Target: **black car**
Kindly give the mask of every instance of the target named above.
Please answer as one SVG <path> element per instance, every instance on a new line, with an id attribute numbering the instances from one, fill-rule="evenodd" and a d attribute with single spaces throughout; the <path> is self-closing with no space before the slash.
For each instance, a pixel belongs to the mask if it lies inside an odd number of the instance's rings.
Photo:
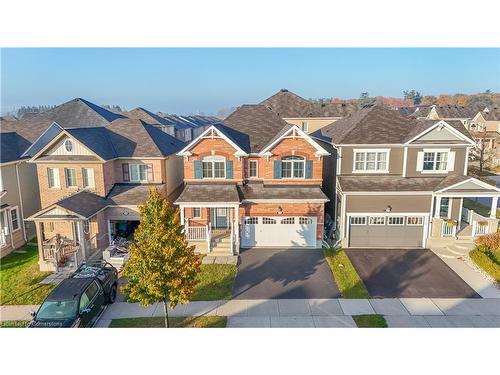
<path id="1" fill-rule="evenodd" d="M 64 280 L 49 294 L 36 313 L 33 314 L 33 319 L 28 326 L 29 328 L 44 327 L 92 327 L 97 320 L 107 304 L 111 304 L 115 301 L 117 294 L 117 270 L 111 265 L 103 260 L 99 262 L 90 264 L 84 264 L 68 278 Z"/>

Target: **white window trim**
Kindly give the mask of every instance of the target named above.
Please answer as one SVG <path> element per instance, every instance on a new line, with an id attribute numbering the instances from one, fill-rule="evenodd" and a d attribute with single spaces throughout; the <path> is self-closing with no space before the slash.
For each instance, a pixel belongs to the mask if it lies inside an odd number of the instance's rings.
<path id="1" fill-rule="evenodd" d="M 381 174 L 389 172 L 390 154 L 391 149 L 385 148 L 374 148 L 370 149 L 353 149 L 353 158 L 352 173 L 363 174 Z M 365 153 L 365 158 L 364 162 L 365 168 L 367 162 L 366 153 L 370 152 L 381 153 L 386 153 L 386 168 L 382 170 L 365 170 L 367 169 L 359 170 L 356 169 L 356 153 Z M 377 167 L 378 160 L 375 160 L 375 167 Z"/>
<path id="2" fill-rule="evenodd" d="M 422 226 L 424 223 L 424 217 L 422 216 L 414 216 L 408 215 L 410 216 L 406 216 L 406 226 Z M 415 218 L 420 219 L 418 220 L 422 222 L 419 224 L 415 224 L 409 223 L 409 219 L 411 218 Z"/>
<path id="3" fill-rule="evenodd" d="M 129 164 L 129 182 L 147 182 L 148 180 L 148 168 L 147 164 L 135 163 L 137 164 Z M 139 180 L 133 180 L 132 177 L 132 168 L 134 167 L 138 167 L 139 169 L 139 166 L 144 166 L 146 170 L 145 173 L 145 179 L 143 180 L 140 179 L 140 171 L 138 171 Z"/>
<path id="4" fill-rule="evenodd" d="M 259 165 L 258 160 L 254 159 L 250 160 L 249 161 L 249 167 L 248 174 L 249 178 L 253 179 L 258 178 L 259 174 L 258 165 Z M 251 176 L 250 171 L 251 173 L 251 169 L 250 165 L 251 163 L 255 163 L 256 165 L 256 174 L 255 176 Z"/>
<path id="5" fill-rule="evenodd" d="M 405 224 L 405 216 L 399 215 L 394 215 L 392 216 L 388 216 L 387 219 L 387 225 L 390 226 L 404 226 Z M 400 218 L 402 219 L 402 223 L 401 224 L 393 223 L 391 225 L 390 220 L 392 218 Z"/>
<path id="6" fill-rule="evenodd" d="M 421 173 L 424 174 L 446 174 L 449 172 L 450 166 L 450 156 L 451 150 L 449 149 L 423 149 L 422 153 L 422 158 Z M 434 164 L 434 168 L 436 165 L 437 153 L 447 153 L 446 169 L 442 170 L 424 170 L 424 163 L 425 153 L 434 153 L 435 155 Z"/>
<path id="7" fill-rule="evenodd" d="M 76 172 L 76 168 L 64 168 L 64 175 L 66 188 L 72 189 L 76 189 L 78 188 L 78 184 Z M 75 185 L 71 185 L 71 187 L 68 183 L 69 181 L 67 171 L 69 171 L 70 170 L 74 170 L 75 172 Z"/>
<path id="8" fill-rule="evenodd" d="M 222 156 L 206 156 L 208 157 L 204 157 L 201 161 L 202 165 L 201 164 L 202 170 L 202 179 L 210 179 L 219 180 L 226 179 L 226 158 Z M 223 168 L 223 172 L 224 176 L 222 177 L 215 177 L 215 162 L 223 162 L 224 166 Z M 203 177 L 203 163 L 211 163 L 212 177 Z"/>
<path id="9" fill-rule="evenodd" d="M 373 215 L 375 216 L 370 216 L 368 220 L 368 225 L 373 226 L 382 226 L 386 225 L 387 218 L 386 216 L 378 215 Z M 383 222 L 381 223 L 370 223 L 370 219 L 373 218 L 382 218 L 383 220 Z"/>
<path id="10" fill-rule="evenodd" d="M 74 151 L 74 141 L 68 138 L 63 142 L 64 151 L 67 153 L 72 154 Z M 71 150 L 69 150 L 67 149 L 67 145 L 70 145 Z"/>
<path id="11" fill-rule="evenodd" d="M 305 179 L 306 169 L 306 158 L 301 156 L 295 155 L 290 155 L 292 156 L 287 156 L 281 159 L 281 179 L 288 180 L 301 180 Z M 293 176 L 294 172 L 294 166 L 295 162 L 299 162 L 303 164 L 303 176 L 301 177 L 295 177 Z M 285 162 L 293 164 L 291 166 L 291 177 L 283 177 L 283 163 L 286 163 Z M 292 157 L 301 158 L 301 160 L 289 160 L 285 159 L 288 157 Z"/>
<path id="12" fill-rule="evenodd" d="M 20 230 L 21 230 L 21 224 L 22 226 L 21 219 L 19 214 L 19 210 L 18 206 L 15 206 L 9 209 L 9 220 L 11 225 L 12 233 L 16 232 Z M 14 229 L 13 224 L 12 216 L 11 212 L 13 211 L 16 211 L 16 215 L 17 219 L 18 227 L 17 229 Z"/>
<path id="13" fill-rule="evenodd" d="M 193 219 L 201 219 L 201 207 L 192 207 L 191 210 L 192 208 L 192 213 Z M 195 215 L 195 210 L 198 210 L 199 214 L 197 215 Z"/>
<path id="14" fill-rule="evenodd" d="M 47 169 L 47 175 L 48 183 L 50 186 L 49 171 L 49 170 L 53 170 L 54 172 L 54 186 L 50 187 L 49 185 L 49 189 L 61 189 L 60 178 L 59 168 L 55 168 L 51 167 L 48 168 Z"/>
<path id="15" fill-rule="evenodd" d="M 306 121 L 301 121 L 301 130 L 305 132 L 308 132 L 309 130 L 309 123 Z"/>
<path id="16" fill-rule="evenodd" d="M 95 188 L 95 179 L 94 168 L 83 167 L 82 170 L 82 177 L 83 187 L 84 189 L 91 188 Z M 91 173 L 87 178 L 89 185 L 85 186 L 85 180 L 84 175 L 85 177 L 85 171 L 91 171 Z"/>
<path id="17" fill-rule="evenodd" d="M 351 226 L 366 226 L 367 224 L 367 217 L 365 216 L 350 216 L 350 218 L 349 222 Z M 355 223 L 354 224 L 353 219 L 362 219 L 363 223 Z"/>

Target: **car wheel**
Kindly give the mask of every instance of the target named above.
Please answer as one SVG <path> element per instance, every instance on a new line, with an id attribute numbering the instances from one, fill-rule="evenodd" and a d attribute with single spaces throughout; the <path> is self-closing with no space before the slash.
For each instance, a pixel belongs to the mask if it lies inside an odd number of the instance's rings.
<path id="1" fill-rule="evenodd" d="M 114 284 L 113 285 L 111 288 L 108 300 L 108 303 L 111 304 L 115 302 L 117 294 L 117 286 L 118 285 Z"/>

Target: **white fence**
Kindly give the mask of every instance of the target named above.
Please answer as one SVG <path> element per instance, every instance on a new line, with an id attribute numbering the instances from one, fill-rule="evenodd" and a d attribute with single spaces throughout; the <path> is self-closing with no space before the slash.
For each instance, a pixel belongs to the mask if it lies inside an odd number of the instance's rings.
<path id="1" fill-rule="evenodd" d="M 186 231 L 186 236 L 187 240 L 196 241 L 200 241 L 207 240 L 208 228 L 208 226 L 187 226 L 185 227 Z"/>
<path id="2" fill-rule="evenodd" d="M 442 224 L 442 236 L 445 237 L 455 237 L 456 233 L 456 228 L 458 227 L 454 224 L 450 225 L 447 220 L 444 220 Z"/>

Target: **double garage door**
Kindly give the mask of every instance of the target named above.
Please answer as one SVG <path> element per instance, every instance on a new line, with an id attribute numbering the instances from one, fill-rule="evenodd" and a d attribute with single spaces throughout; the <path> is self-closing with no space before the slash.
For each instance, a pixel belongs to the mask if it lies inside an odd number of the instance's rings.
<path id="1" fill-rule="evenodd" d="M 250 216 L 242 218 L 241 246 L 245 248 L 254 247 L 316 247 L 316 231 L 317 217 L 270 217 Z"/>
<path id="2" fill-rule="evenodd" d="M 418 248 L 423 247 L 423 242 L 425 226 L 426 221 L 424 216 L 396 215 L 379 216 L 375 215 L 362 215 L 356 216 L 348 216 L 349 224 L 349 247 L 395 247 Z"/>

